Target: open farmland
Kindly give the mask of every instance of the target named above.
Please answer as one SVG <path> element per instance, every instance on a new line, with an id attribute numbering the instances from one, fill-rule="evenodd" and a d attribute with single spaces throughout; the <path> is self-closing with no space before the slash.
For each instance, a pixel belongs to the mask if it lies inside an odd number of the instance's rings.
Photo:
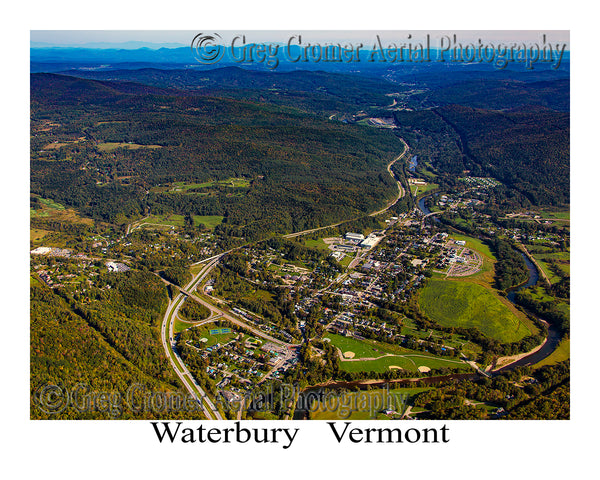
<path id="1" fill-rule="evenodd" d="M 422 311 L 442 326 L 451 327 L 477 328 L 486 336 L 504 343 L 516 342 L 527 336 L 531 333 L 521 319 L 487 289 L 479 285 L 469 282 L 460 282 L 437 280 L 431 280 L 419 296 L 419 305 Z"/>

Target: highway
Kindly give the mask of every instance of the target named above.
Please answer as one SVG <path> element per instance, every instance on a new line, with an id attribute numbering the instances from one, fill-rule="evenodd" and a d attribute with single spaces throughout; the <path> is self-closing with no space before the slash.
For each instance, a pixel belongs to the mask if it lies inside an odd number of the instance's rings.
<path id="1" fill-rule="evenodd" d="M 408 153 L 409 147 L 403 139 L 400 139 L 404 146 L 404 151 L 388 164 L 387 169 L 391 177 L 396 181 L 398 189 L 398 193 L 397 197 L 390 202 L 385 208 L 375 212 L 368 215 L 370 216 L 376 216 L 386 211 L 394 205 L 403 197 L 405 193 L 401 183 L 394 174 L 391 169 L 394 164 Z"/>
<path id="2" fill-rule="evenodd" d="M 212 315 L 207 321 L 212 321 L 218 316 L 250 331 L 254 334 L 275 344 L 290 347 L 297 346 L 273 337 L 258 329 L 248 324 L 226 311 L 221 309 L 192 293 L 195 287 L 201 282 L 225 254 L 242 247 L 238 247 L 195 263 L 193 265 L 205 264 L 201 271 L 183 288 L 171 283 L 159 276 L 163 282 L 171 285 L 181 291 L 173 299 L 166 310 L 161 328 L 161 338 L 164 350 L 174 370 L 188 391 L 199 403 L 204 413 L 208 419 L 224 420 L 224 418 L 206 393 L 195 380 L 173 347 L 173 326 L 178 310 L 183 303 L 184 297 L 188 297 L 210 309 Z M 392 171 L 392 166 L 409 152 L 409 148 L 404 140 L 400 139 L 404 146 L 403 151 L 386 166 L 391 177 L 396 181 L 398 189 L 398 195 L 388 203 L 386 207 L 370 214 L 370 216 L 376 216 L 386 211 L 398 202 L 405 194 L 404 188 Z M 285 235 L 284 238 L 293 238 L 317 231 L 338 226 L 354 219 L 352 219 L 325 226 Z M 129 233 L 131 225 L 128 225 L 127 233 Z"/>
<path id="3" fill-rule="evenodd" d="M 297 344 L 291 344 L 271 336 L 266 333 L 239 319 L 239 318 L 220 308 L 192 293 L 188 289 L 184 289 L 174 284 L 170 284 L 174 287 L 179 289 L 182 294 L 205 306 L 210 309 L 213 315 L 208 320 L 219 318 L 223 318 L 233 323 L 250 331 L 254 334 L 263 338 L 273 343 L 284 346 L 297 346 Z M 170 283 L 169 281 L 162 280 L 166 283 Z"/>
<path id="4" fill-rule="evenodd" d="M 396 181 L 398 189 L 398 195 L 388 203 L 386 207 L 380 210 L 367 214 L 370 216 L 376 216 L 388 210 L 400 200 L 405 194 L 404 188 L 403 188 L 401 183 L 395 176 L 391 169 L 393 165 L 407 154 L 409 150 L 409 146 L 403 139 L 399 138 L 399 140 L 403 143 L 404 147 L 402 152 L 388 164 L 387 169 L 391 177 Z M 336 227 L 342 224 L 355 220 L 362 217 L 355 217 L 355 218 L 339 222 L 329 225 L 289 234 L 282 236 L 285 238 L 293 238 L 326 229 Z"/>
<path id="5" fill-rule="evenodd" d="M 190 292 L 202 282 L 225 253 L 222 254 L 213 256 L 200 272 L 183 288 L 176 285 L 159 276 L 163 282 L 181 291 L 170 303 L 165 313 L 161 329 L 161 338 L 164 350 L 174 370 L 188 391 L 199 403 L 207 418 L 220 420 L 224 419 L 207 394 L 197 382 L 187 368 L 178 354 L 173 348 L 173 327 L 178 311 L 186 296 L 210 309 L 211 315 L 207 320 L 193 325 L 212 322 L 222 318 L 245 329 L 262 338 L 275 344 L 287 347 L 293 347 L 298 345 L 288 343 L 274 337 L 248 324 L 226 311 L 219 308 L 196 295 Z"/>
<path id="6" fill-rule="evenodd" d="M 224 419 L 207 394 L 196 381 L 186 367 L 176 351 L 172 348 L 172 339 L 173 325 L 177 312 L 184 300 L 184 294 L 179 293 L 170 303 L 166 311 L 161 328 L 161 338 L 164 350 L 175 372 L 194 399 L 198 401 L 205 416 L 209 419 L 223 420 Z M 219 257 L 218 257 L 206 265 L 192 280 L 186 287 L 186 289 L 191 289 L 207 275 L 217 262 Z"/>

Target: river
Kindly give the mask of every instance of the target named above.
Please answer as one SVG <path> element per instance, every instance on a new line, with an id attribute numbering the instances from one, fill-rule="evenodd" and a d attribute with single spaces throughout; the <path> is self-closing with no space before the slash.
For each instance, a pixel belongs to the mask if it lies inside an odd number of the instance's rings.
<path id="1" fill-rule="evenodd" d="M 532 365 L 542 360 L 548 356 L 554 351 L 561 339 L 560 334 L 556 327 L 552 324 L 539 317 L 531 312 L 527 312 L 537 317 L 546 327 L 548 332 L 547 340 L 544 345 L 536 352 L 523 358 L 518 361 L 500 369 L 497 372 L 505 371 L 520 366 Z M 510 290 L 507 295 L 507 299 L 516 305 L 515 299 L 517 291 L 536 285 L 539 280 L 539 274 L 536 267 L 523 252 L 516 250 L 522 257 L 527 267 L 529 276 L 527 281 L 517 287 Z M 425 216 L 431 212 L 425 204 L 425 200 L 430 196 L 428 195 L 418 200 L 418 208 L 422 211 Z"/>
<path id="2" fill-rule="evenodd" d="M 431 212 L 425 204 L 425 200 L 431 195 L 427 195 L 418 200 L 418 208 L 422 211 L 424 215 L 427 215 L 431 213 Z"/>
<path id="3" fill-rule="evenodd" d="M 521 255 L 527 267 L 529 275 L 527 282 L 524 283 L 515 288 L 511 289 L 507 295 L 507 298 L 513 303 L 515 303 L 515 297 L 517 292 L 525 288 L 533 286 L 538 282 L 539 278 L 539 274 L 536 267 L 524 253 L 519 251 L 518 253 Z"/>
<path id="4" fill-rule="evenodd" d="M 560 333 L 556 327 L 551 323 L 530 312 L 527 312 L 533 315 L 545 325 L 548 333 L 546 341 L 542 347 L 536 352 L 523 358 L 518 361 L 500 369 L 497 372 L 505 371 L 520 366 L 532 365 L 542 360 L 550 355 L 555 349 L 559 343 L 561 338 Z M 522 251 L 517 251 L 523 258 L 527 267 L 529 275 L 527 282 L 517 287 L 510 290 L 507 295 L 507 299 L 516 305 L 515 298 L 517 292 L 521 290 L 535 285 L 539 280 L 539 274 L 536 267 L 526 255 Z"/>
<path id="5" fill-rule="evenodd" d="M 414 173 L 418 163 L 417 155 L 415 155 L 409 160 L 409 164 L 408 167 L 409 171 Z"/>
<path id="6" fill-rule="evenodd" d="M 535 364 L 547 357 L 554 351 L 561 339 L 560 334 L 554 325 L 536 316 L 546 327 L 548 334 L 544 345 L 537 351 L 517 361 L 495 371 L 493 376 L 520 366 L 526 366 Z M 370 383 L 365 383 L 366 381 L 337 382 L 309 387 L 300 394 L 305 401 L 308 395 L 319 395 L 319 390 L 328 389 L 351 389 L 355 388 L 364 389 L 368 387 L 374 388 L 381 387 L 388 383 L 408 386 L 416 380 L 410 379 L 398 379 L 390 382 L 385 380 L 377 381 Z M 507 295 L 507 299 L 516 305 L 515 300 L 516 293 L 523 289 L 536 285 L 539 280 L 539 274 L 536 267 L 523 252 L 517 251 L 523 258 L 527 267 L 529 276 L 527 281 L 517 287 L 511 289 Z M 456 374 L 451 375 L 419 378 L 424 384 L 435 384 L 453 379 L 458 380 L 473 380 L 481 377 L 476 373 Z M 306 419 L 308 415 L 307 409 L 295 409 L 294 420 Z M 418 208 L 426 215 L 432 212 L 425 205 L 425 200 L 429 195 L 418 200 Z"/>

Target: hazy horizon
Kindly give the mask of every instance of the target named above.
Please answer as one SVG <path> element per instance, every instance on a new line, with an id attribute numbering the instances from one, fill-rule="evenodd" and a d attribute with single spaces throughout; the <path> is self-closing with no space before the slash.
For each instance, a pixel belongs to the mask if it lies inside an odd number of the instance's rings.
<path id="1" fill-rule="evenodd" d="M 335 43 L 340 42 L 363 42 L 366 46 L 373 42 L 378 34 L 384 42 L 403 42 L 412 41 L 417 42 L 423 40 L 427 34 L 434 38 L 456 34 L 459 42 L 477 42 L 479 38 L 484 42 L 522 43 L 541 42 L 545 33 L 547 43 L 565 43 L 570 51 L 570 32 L 565 30 L 491 30 L 487 31 L 475 30 L 294 30 L 230 30 L 206 29 L 202 32 L 219 34 L 225 43 L 229 43 L 236 35 L 246 35 L 248 42 L 263 42 L 284 43 L 293 35 L 302 35 L 305 42 Z M 200 31 L 181 30 L 177 31 L 115 30 L 30 30 L 30 48 L 116 48 L 129 49 L 148 48 L 155 49 L 188 47 L 193 39 Z"/>

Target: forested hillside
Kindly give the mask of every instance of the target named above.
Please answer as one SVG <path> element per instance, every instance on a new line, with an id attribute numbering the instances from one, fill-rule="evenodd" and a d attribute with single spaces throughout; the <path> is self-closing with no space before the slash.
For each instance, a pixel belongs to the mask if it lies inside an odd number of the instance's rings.
<path id="1" fill-rule="evenodd" d="M 31 408 L 31 418 L 162 418 L 166 412 L 153 408 L 148 402 L 148 394 L 173 395 L 182 388 L 170 367 L 160 344 L 159 326 L 167 300 L 166 292 L 160 280 L 150 273 L 133 271 L 123 276 L 107 275 L 98 278 L 94 286 L 89 288 L 86 295 L 71 296 L 67 291 L 53 290 L 33 279 L 30 292 L 31 324 L 30 357 L 31 393 L 33 401 Z M 105 402 L 101 404 L 88 395 L 92 392 L 107 392 Z M 169 411 L 169 416 L 178 416 L 187 412 Z M 56 396 L 42 397 L 53 392 Z"/>
<path id="2" fill-rule="evenodd" d="M 438 110 L 441 117 L 453 127 L 460 136 L 467 169 L 474 175 L 492 176 L 523 194 L 535 205 L 547 205 L 562 206 L 569 203 L 569 113 L 561 113 L 541 107 L 529 107 L 506 112 L 483 110 L 459 106 L 449 106 Z"/>
<path id="3" fill-rule="evenodd" d="M 530 205 L 564 206 L 569 204 L 569 148 L 569 114 L 537 106 L 530 106 L 508 111 L 485 110 L 456 105 L 450 105 L 436 109 L 410 112 L 397 112 L 394 117 L 401 130 L 401 135 L 407 140 L 420 162 L 431 163 L 441 175 L 445 175 L 444 181 L 455 182 L 457 175 L 466 174 L 477 176 L 492 176 L 509 188 L 511 197 L 518 196 Z"/>
<path id="4" fill-rule="evenodd" d="M 391 103 L 387 94 L 408 89 L 383 79 L 370 76 L 352 75 L 318 71 L 272 72 L 245 70 L 238 67 L 225 67 L 207 71 L 199 71 L 191 69 L 181 70 L 148 68 L 135 70 L 66 70 L 63 74 L 90 79 L 134 82 L 161 88 L 175 88 L 199 94 L 229 97 L 289 106 L 316 113 L 329 114 L 342 110 L 366 108 L 373 105 L 384 106 Z"/>
<path id="5" fill-rule="evenodd" d="M 330 122 L 313 116 L 264 104 L 185 94 L 168 94 L 147 86 L 77 79 L 54 75 L 32 75 L 31 92 L 32 136 L 31 192 L 79 209 L 84 214 L 104 221 L 122 223 L 151 212 L 225 216 L 225 223 L 240 236 L 255 238 L 270 231 L 287 232 L 321 225 L 378 209 L 395 194 L 394 184 L 385 167 L 402 150 L 402 145 L 392 133 L 363 126 Z M 224 180 L 231 177 L 245 178 L 249 185 L 235 191 L 214 189 L 202 192 L 165 193 L 155 188 L 178 181 L 196 183 Z"/>

